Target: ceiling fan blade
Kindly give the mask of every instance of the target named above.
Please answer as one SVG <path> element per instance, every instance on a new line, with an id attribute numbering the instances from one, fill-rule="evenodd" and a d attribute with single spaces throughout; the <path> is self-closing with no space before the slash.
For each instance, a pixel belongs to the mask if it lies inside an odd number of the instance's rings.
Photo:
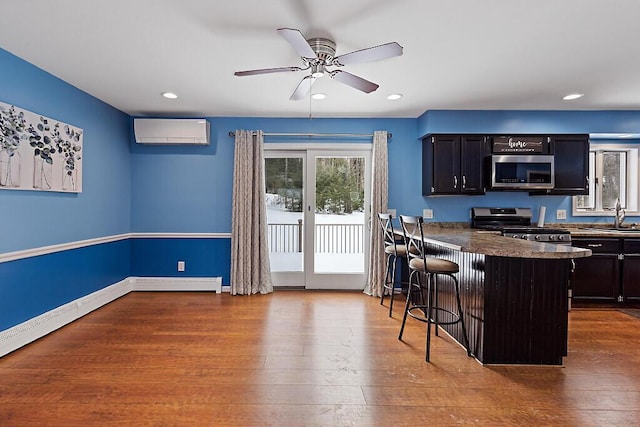
<path id="1" fill-rule="evenodd" d="M 341 70 L 334 70 L 330 75 L 333 79 L 366 93 L 370 93 L 376 90 L 379 86 L 379 85 L 357 76 Z"/>
<path id="2" fill-rule="evenodd" d="M 317 58 L 316 54 L 300 31 L 296 29 L 286 28 L 281 28 L 277 30 L 280 35 L 292 45 L 292 46 L 301 57 L 312 59 Z"/>
<path id="3" fill-rule="evenodd" d="M 333 65 L 339 66 L 357 63 L 370 62 L 381 60 L 397 56 L 401 56 L 403 53 L 403 47 L 396 42 L 391 42 L 385 44 L 351 52 L 334 58 Z"/>
<path id="4" fill-rule="evenodd" d="M 243 71 L 239 71 L 234 73 L 235 76 L 247 76 L 264 74 L 284 72 L 300 71 L 304 68 L 296 67 L 280 67 L 278 68 L 274 68 L 260 69 Z"/>
<path id="5" fill-rule="evenodd" d="M 304 77 L 298 85 L 293 93 L 290 98 L 290 100 L 299 100 L 305 97 L 310 90 L 312 86 L 316 79 L 315 77 L 309 75 Z"/>

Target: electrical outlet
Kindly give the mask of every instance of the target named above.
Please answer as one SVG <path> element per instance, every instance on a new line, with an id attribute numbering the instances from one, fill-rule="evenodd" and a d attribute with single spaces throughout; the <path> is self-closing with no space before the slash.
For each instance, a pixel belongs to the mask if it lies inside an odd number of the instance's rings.
<path id="1" fill-rule="evenodd" d="M 565 220 L 567 219 L 567 215 L 566 210 L 562 209 L 560 209 L 556 211 L 556 219 L 561 220 Z"/>
<path id="2" fill-rule="evenodd" d="M 423 209 L 423 218 L 428 219 L 433 219 L 434 217 L 433 210 L 431 209 Z"/>
<path id="3" fill-rule="evenodd" d="M 185 270 L 185 261 L 178 261 L 177 268 L 178 272 L 184 272 Z"/>
<path id="4" fill-rule="evenodd" d="M 395 218 L 396 216 L 396 209 L 387 209 L 387 213 L 391 215 Z"/>

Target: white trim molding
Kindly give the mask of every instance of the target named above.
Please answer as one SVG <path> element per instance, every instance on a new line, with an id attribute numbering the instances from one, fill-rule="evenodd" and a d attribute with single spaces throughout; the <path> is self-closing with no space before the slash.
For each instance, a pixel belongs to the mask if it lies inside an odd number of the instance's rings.
<path id="1" fill-rule="evenodd" d="M 133 291 L 213 291 L 220 295 L 222 288 L 222 277 L 195 278 L 129 277 L 117 283 L 75 300 L 0 332 L 0 357 L 18 349 L 62 327 L 99 308 Z"/>
<path id="2" fill-rule="evenodd" d="M 84 240 L 53 245 L 6 253 L 0 254 L 0 263 L 12 261 L 27 258 L 59 252 L 95 245 L 123 240 L 130 238 L 131 234 L 122 234 L 118 235 L 108 236 Z"/>
<path id="3" fill-rule="evenodd" d="M 231 233 L 127 233 L 123 234 L 102 237 L 47 246 L 5 253 L 0 253 L 0 263 L 22 259 L 80 248 L 95 245 L 114 242 L 133 238 L 137 239 L 142 238 L 174 238 L 178 239 L 183 238 L 200 238 L 204 239 L 231 238 Z"/>
<path id="4" fill-rule="evenodd" d="M 130 233 L 130 238 L 200 238 L 204 239 L 225 238 L 231 238 L 231 233 Z"/>

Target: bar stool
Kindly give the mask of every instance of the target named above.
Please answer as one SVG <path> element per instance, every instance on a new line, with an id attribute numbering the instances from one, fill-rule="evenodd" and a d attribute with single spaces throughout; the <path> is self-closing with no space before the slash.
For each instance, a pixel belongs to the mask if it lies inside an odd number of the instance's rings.
<path id="1" fill-rule="evenodd" d="M 383 305 L 386 293 L 389 292 L 390 301 L 389 306 L 389 317 L 392 317 L 393 304 L 395 294 L 401 292 L 401 289 L 395 289 L 395 282 L 396 262 L 397 258 L 406 258 L 406 246 L 403 244 L 399 244 L 393 230 L 393 226 L 392 222 L 393 216 L 390 214 L 378 213 L 378 221 L 382 229 L 386 262 L 385 277 L 380 304 Z"/>
<path id="2" fill-rule="evenodd" d="M 458 264 L 447 260 L 426 256 L 424 245 L 423 217 L 400 215 L 399 219 L 402 227 L 407 253 L 410 272 L 409 285 L 402 324 L 398 339 L 401 341 L 407 317 L 408 316 L 427 324 L 426 343 L 426 362 L 430 361 L 431 324 L 435 325 L 435 335 L 438 336 L 438 326 L 461 324 L 464 346 L 467 351 L 467 355 L 471 356 L 469 343 L 461 305 L 458 280 L 455 275 L 459 270 Z M 456 298 L 457 312 L 438 306 L 438 277 L 446 276 L 452 280 Z M 415 304 L 412 300 L 412 295 L 417 292 L 419 294 L 420 304 Z M 421 276 L 426 274 L 427 284 L 426 288 L 422 285 Z M 423 290 L 427 292 L 427 300 L 425 305 Z"/>

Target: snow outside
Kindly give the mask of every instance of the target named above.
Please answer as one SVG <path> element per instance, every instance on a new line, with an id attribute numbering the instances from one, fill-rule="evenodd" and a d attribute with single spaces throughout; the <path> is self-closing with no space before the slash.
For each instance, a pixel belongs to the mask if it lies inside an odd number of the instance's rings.
<path id="1" fill-rule="evenodd" d="M 315 218 L 317 240 L 315 246 L 314 263 L 316 273 L 363 273 L 365 265 L 364 258 L 364 212 L 355 212 L 350 214 L 330 214 L 316 213 Z M 267 218 L 270 244 L 274 238 L 284 241 L 293 242 L 295 249 L 286 251 L 270 249 L 271 271 L 276 272 L 288 272 L 303 271 L 303 252 L 298 252 L 298 220 L 303 218 L 303 212 L 287 212 L 279 202 L 279 196 L 274 194 L 266 194 Z M 274 228 L 268 224 L 291 224 L 291 226 Z M 278 236 L 272 236 L 271 233 L 278 233 Z"/>

